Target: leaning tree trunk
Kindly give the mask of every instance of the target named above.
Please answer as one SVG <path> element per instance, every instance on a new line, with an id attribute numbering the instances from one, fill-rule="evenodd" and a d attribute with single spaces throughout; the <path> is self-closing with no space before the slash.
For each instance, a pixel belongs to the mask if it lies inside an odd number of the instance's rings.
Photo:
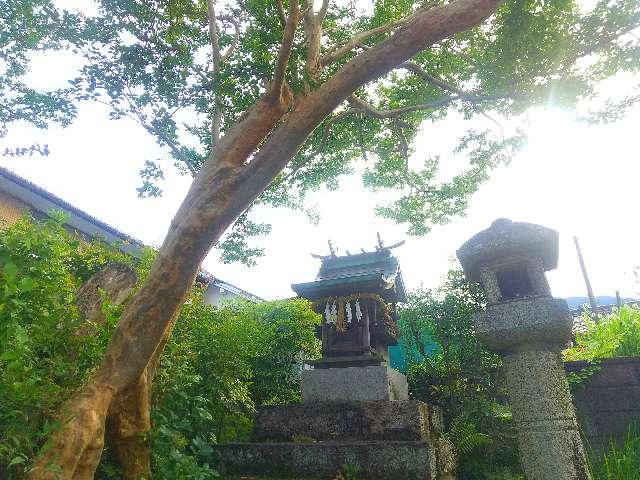
<path id="1" fill-rule="evenodd" d="M 151 472 L 150 464 L 151 452 L 147 433 L 150 427 L 150 379 L 148 367 L 137 382 L 120 392 L 112 401 L 107 414 L 105 435 L 119 462 L 124 480 L 131 480 L 149 477 Z M 97 327 L 107 322 L 103 309 L 105 297 L 114 306 L 121 305 L 131 295 L 138 281 L 136 272 L 124 264 L 110 263 L 85 282 L 78 291 L 75 303 L 84 322 L 75 334 L 82 336 L 96 335 Z M 92 477 L 93 464 L 90 462 L 82 469 L 86 472 L 81 476 Z"/>
<path id="2" fill-rule="evenodd" d="M 171 226 L 145 283 L 125 309 L 99 368 L 89 381 L 61 410 L 61 428 L 55 432 L 37 460 L 30 479 L 89 479 L 93 477 L 103 446 L 106 419 L 110 408 L 135 416 L 139 398 L 135 393 L 140 383 L 149 385 L 148 364 L 160 355 L 177 316 L 205 256 L 226 229 L 277 176 L 321 121 L 360 87 L 392 70 L 429 45 L 478 24 L 493 12 L 502 0 L 459 0 L 441 7 L 419 10 L 390 37 L 355 57 L 319 88 L 294 100 L 284 80 L 284 73 L 293 35 L 285 36 L 272 86 L 240 122 L 230 129 L 217 145 L 214 158 L 210 158 L 196 177 Z M 113 402 L 115 398 L 122 399 L 121 408 Z M 149 428 L 145 419 L 137 424 Z M 286 26 L 296 27 L 297 18 Z"/>
<path id="3" fill-rule="evenodd" d="M 114 398 L 107 414 L 106 423 L 106 436 L 120 466 L 123 480 L 137 480 L 151 477 L 151 446 L 148 434 L 151 427 L 151 420 L 150 416 L 152 383 L 161 355 L 168 340 L 170 331 L 166 333 L 144 371 L 138 380 L 130 386 L 126 388 Z"/>

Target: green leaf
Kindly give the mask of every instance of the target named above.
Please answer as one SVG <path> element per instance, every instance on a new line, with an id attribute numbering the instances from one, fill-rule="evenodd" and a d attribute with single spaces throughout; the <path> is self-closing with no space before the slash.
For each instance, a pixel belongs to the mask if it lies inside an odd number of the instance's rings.
<path id="1" fill-rule="evenodd" d="M 11 468 L 12 466 L 24 464 L 26 462 L 26 458 L 21 456 L 17 456 L 17 457 L 12 458 L 8 465 L 8 468 Z"/>
<path id="2" fill-rule="evenodd" d="M 31 291 L 33 289 L 34 285 L 34 281 L 32 278 L 28 277 L 23 277 L 20 281 L 20 289 L 21 289 L 23 293 L 27 293 Z"/>
<path id="3" fill-rule="evenodd" d="M 8 283 L 13 283 L 17 274 L 18 270 L 18 268 L 16 264 L 12 262 L 9 262 L 3 265 L 3 271 L 5 276 Z"/>

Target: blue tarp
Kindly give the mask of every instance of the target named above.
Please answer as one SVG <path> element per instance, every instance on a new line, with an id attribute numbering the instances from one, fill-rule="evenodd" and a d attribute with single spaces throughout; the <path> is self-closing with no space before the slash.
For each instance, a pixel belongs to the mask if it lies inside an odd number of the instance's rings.
<path id="1" fill-rule="evenodd" d="M 398 345 L 388 347 L 389 355 L 389 362 L 391 367 L 403 373 L 406 373 L 408 364 L 422 361 L 424 357 L 418 350 L 414 341 L 408 346 L 401 336 L 398 341 Z M 428 357 L 440 350 L 440 346 L 431 336 L 429 332 L 422 332 L 420 340 L 424 347 L 425 355 Z"/>

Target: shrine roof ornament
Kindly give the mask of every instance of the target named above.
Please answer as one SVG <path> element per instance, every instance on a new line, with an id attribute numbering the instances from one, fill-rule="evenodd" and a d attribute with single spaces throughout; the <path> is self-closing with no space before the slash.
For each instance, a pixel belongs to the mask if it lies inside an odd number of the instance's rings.
<path id="1" fill-rule="evenodd" d="M 312 255 L 316 258 L 321 259 L 321 265 L 315 281 L 291 285 L 292 289 L 300 296 L 311 300 L 315 300 L 326 297 L 365 292 L 378 294 L 387 301 L 393 303 L 406 301 L 406 294 L 399 263 L 397 258 L 391 254 L 391 249 L 400 246 L 404 241 L 386 248 L 379 239 L 379 244 L 375 251 L 341 256 L 337 255 L 332 245 L 330 244 L 331 255 L 326 256 Z"/>

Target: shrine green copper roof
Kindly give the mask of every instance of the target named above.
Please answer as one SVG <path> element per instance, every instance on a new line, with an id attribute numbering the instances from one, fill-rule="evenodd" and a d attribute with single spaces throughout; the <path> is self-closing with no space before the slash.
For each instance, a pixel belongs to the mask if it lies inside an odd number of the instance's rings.
<path id="1" fill-rule="evenodd" d="M 391 254 L 389 249 L 384 248 L 373 252 L 364 252 L 359 254 L 343 256 L 331 256 L 323 257 L 320 269 L 315 281 L 291 285 L 293 289 L 299 296 L 313 300 L 330 296 L 347 295 L 353 293 L 377 293 L 390 302 L 401 302 L 407 300 L 398 260 Z"/>

